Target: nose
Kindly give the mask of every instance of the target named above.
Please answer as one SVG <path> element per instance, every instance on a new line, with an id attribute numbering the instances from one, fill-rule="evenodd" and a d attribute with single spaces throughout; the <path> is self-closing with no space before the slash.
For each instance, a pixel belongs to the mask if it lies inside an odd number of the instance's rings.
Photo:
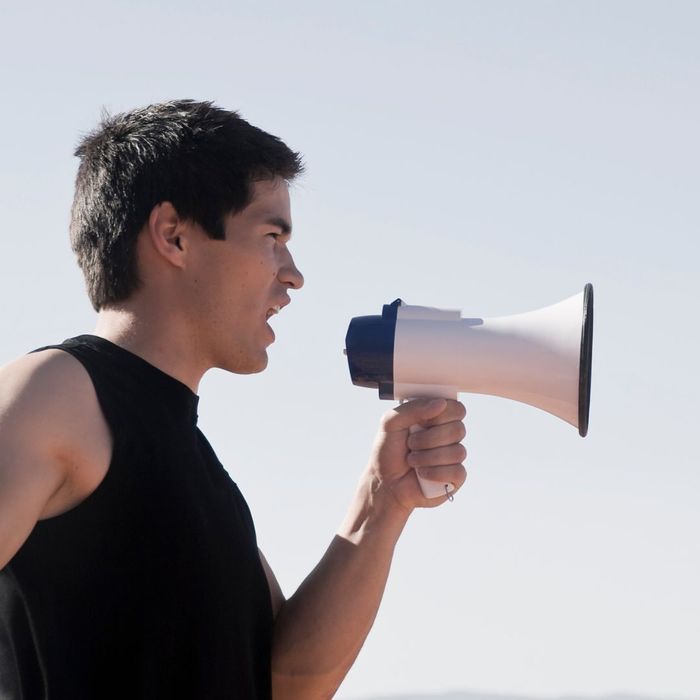
<path id="1" fill-rule="evenodd" d="M 300 289 L 304 283 L 304 277 L 296 265 L 290 252 L 287 249 L 287 257 L 283 264 L 281 265 L 278 277 L 281 282 L 289 286 L 293 289 Z"/>

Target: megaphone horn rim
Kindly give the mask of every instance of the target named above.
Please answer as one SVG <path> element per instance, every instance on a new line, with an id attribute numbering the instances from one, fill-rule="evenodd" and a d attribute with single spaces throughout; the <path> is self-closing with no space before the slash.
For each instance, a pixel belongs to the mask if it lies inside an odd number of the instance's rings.
<path id="1" fill-rule="evenodd" d="M 593 284 L 587 283 L 584 288 L 583 300 L 582 328 L 579 373 L 579 388 L 578 425 L 580 437 L 586 437 L 588 430 L 591 387 L 592 353 L 594 303 Z"/>

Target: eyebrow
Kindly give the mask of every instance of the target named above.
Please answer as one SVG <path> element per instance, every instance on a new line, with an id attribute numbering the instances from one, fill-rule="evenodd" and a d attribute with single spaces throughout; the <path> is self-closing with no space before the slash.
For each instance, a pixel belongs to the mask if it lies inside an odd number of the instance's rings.
<path id="1" fill-rule="evenodd" d="M 285 219 L 277 216 L 273 216 L 265 221 L 265 224 L 275 226 L 281 229 L 283 233 L 288 235 L 291 234 L 292 228 L 291 224 Z"/>

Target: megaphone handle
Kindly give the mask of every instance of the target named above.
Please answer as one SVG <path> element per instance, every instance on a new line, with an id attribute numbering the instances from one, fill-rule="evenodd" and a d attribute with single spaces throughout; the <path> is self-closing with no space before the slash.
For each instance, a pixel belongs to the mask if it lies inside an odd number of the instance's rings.
<path id="1" fill-rule="evenodd" d="M 445 483 L 426 479 L 415 473 L 423 494 L 426 498 L 430 499 L 448 495 L 455 490 L 455 486 L 451 483 Z M 442 391 L 432 391 L 430 398 L 458 399 L 457 393 L 448 389 Z M 409 429 L 410 434 L 424 430 L 420 425 L 412 425 Z M 429 397 L 420 397 L 424 399 Z"/>

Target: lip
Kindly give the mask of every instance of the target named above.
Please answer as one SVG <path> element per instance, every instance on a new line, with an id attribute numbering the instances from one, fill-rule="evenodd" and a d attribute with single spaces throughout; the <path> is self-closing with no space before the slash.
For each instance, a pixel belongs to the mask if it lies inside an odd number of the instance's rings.
<path id="1" fill-rule="evenodd" d="M 278 303 L 271 306 L 267 309 L 265 317 L 267 321 L 272 317 L 276 315 L 284 308 L 289 304 L 291 300 L 287 297 L 283 298 Z"/>

